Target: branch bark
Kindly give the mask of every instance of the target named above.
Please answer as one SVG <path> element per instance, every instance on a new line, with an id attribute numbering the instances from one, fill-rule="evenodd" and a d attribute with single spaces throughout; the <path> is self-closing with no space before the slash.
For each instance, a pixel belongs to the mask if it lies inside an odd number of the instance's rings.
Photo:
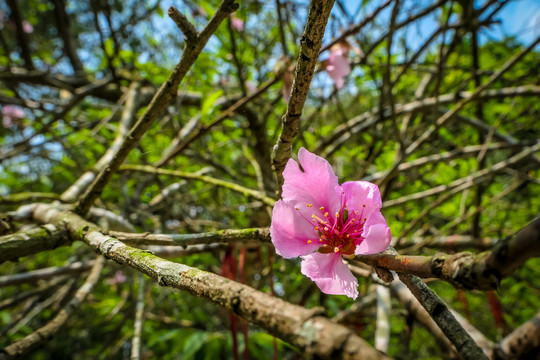
<path id="1" fill-rule="evenodd" d="M 219 305 L 276 336 L 292 344 L 308 355 L 323 359 L 388 359 L 385 355 L 378 352 L 365 341 L 350 330 L 318 315 L 319 309 L 308 309 L 290 304 L 280 299 L 253 289 L 247 286 L 211 273 L 181 264 L 170 262 L 142 250 L 130 247 L 116 239 L 101 233 L 97 226 L 83 219 L 75 213 L 59 211 L 46 204 L 39 204 L 33 212 L 35 220 L 44 223 L 52 223 L 64 221 L 69 232 L 73 238 L 84 242 L 107 258 L 131 267 L 151 277 L 161 285 L 183 290 Z"/>
<path id="2" fill-rule="evenodd" d="M 282 129 L 277 142 L 273 149 L 272 160 L 272 165 L 276 174 L 278 190 L 279 193 L 283 183 L 283 178 L 282 173 L 285 167 L 286 163 L 290 158 L 292 153 L 292 142 L 298 133 L 299 125 L 303 107 L 309 90 L 315 67 L 318 61 L 318 55 L 322 45 L 322 41 L 329 16 L 335 0 L 312 0 L 310 3 L 307 21 L 301 41 L 301 47 L 297 63 L 291 95 L 286 112 L 282 119 Z"/>

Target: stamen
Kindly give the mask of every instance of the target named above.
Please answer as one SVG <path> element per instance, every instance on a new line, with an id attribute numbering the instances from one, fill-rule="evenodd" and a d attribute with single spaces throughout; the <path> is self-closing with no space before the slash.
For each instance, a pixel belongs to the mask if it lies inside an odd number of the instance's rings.
<path id="1" fill-rule="evenodd" d="M 320 207 L 320 209 L 319 207 L 320 211 L 324 211 L 324 207 Z"/>
<path id="2" fill-rule="evenodd" d="M 310 244 L 312 243 L 312 240 L 308 240 L 307 243 Z"/>
<path id="3" fill-rule="evenodd" d="M 314 205 L 310 204 L 306 204 L 307 207 L 311 207 Z"/>

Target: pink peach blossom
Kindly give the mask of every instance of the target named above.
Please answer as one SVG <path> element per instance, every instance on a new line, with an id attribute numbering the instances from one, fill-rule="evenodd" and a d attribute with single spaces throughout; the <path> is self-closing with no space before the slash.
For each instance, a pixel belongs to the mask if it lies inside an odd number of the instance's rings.
<path id="1" fill-rule="evenodd" d="M 344 78 L 350 74 L 351 68 L 347 57 L 349 50 L 349 46 L 341 46 L 339 43 L 331 47 L 330 54 L 326 66 L 326 70 L 329 75 L 334 81 L 338 89 L 342 88 L 344 84 Z"/>
<path id="2" fill-rule="evenodd" d="M 32 33 L 34 29 L 33 27 L 28 21 L 24 20 L 22 23 L 23 31 L 26 33 Z"/>
<path id="3" fill-rule="evenodd" d="M 15 124 L 18 119 L 24 118 L 25 115 L 24 110 L 19 107 L 11 105 L 7 105 L 3 106 L 1 111 L 2 115 L 2 123 L 4 127 L 9 127 Z"/>
<path id="4" fill-rule="evenodd" d="M 233 15 L 232 14 L 230 18 L 231 22 L 231 26 L 234 30 L 239 31 L 239 32 L 244 30 L 244 21 L 240 19 Z"/>
<path id="5" fill-rule="evenodd" d="M 340 186 L 330 164 L 323 158 L 301 148 L 298 155 L 303 172 L 296 161 L 289 159 L 284 171 L 283 199 L 278 201 L 274 206 L 270 231 L 272 241 L 278 254 L 285 258 L 302 257 L 301 272 L 313 280 L 324 293 L 337 295 L 342 294 L 355 299 L 358 295 L 358 282 L 342 259 L 342 256 L 351 257 L 361 254 L 371 254 L 383 251 L 388 247 L 391 239 L 390 230 L 380 210 L 382 205 L 379 189 L 376 185 L 365 181 L 345 182 Z"/>

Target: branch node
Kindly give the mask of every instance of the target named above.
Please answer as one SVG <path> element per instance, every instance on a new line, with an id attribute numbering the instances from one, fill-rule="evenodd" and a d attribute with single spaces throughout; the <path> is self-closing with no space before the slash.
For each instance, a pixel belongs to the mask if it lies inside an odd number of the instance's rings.
<path id="1" fill-rule="evenodd" d="M 194 26 L 194 25 L 190 23 L 188 19 L 177 9 L 175 7 L 171 6 L 168 11 L 169 17 L 174 21 L 185 36 L 186 42 L 191 43 L 195 42 L 198 36 L 198 32 Z"/>

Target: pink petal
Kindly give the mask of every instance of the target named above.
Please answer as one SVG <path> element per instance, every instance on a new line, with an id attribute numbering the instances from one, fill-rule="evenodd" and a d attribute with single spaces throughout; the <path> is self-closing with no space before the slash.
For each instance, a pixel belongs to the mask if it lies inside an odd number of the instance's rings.
<path id="1" fill-rule="evenodd" d="M 301 272 L 314 281 L 323 293 L 334 295 L 346 295 L 354 300 L 358 295 L 358 282 L 356 278 L 349 269 L 343 262 L 340 254 L 322 254 L 317 252 L 303 257 L 302 256 Z"/>
<path id="2" fill-rule="evenodd" d="M 276 249 L 276 253 L 285 258 L 292 258 L 309 254 L 317 250 L 320 246 L 318 242 L 318 234 L 313 225 L 307 220 L 303 218 L 293 205 L 280 200 L 275 203 L 273 210 L 270 232 L 272 241 Z M 311 244 L 307 243 L 309 239 L 313 242 Z"/>
<path id="3" fill-rule="evenodd" d="M 27 21 L 25 20 L 22 22 L 23 30 L 26 33 L 32 33 L 34 29 L 33 30 L 33 26 Z"/>
<path id="4" fill-rule="evenodd" d="M 363 254 L 372 254 L 381 252 L 387 249 L 390 244 L 391 238 L 390 230 L 385 219 L 379 210 L 377 210 L 372 212 L 364 226 L 364 231 L 363 233 L 364 239 L 361 244 L 356 247 L 355 252 L 356 255 Z"/>
<path id="5" fill-rule="evenodd" d="M 331 53 L 328 60 L 328 64 L 326 70 L 329 75 L 334 81 L 336 83 L 336 87 L 340 88 L 343 86 L 345 77 L 350 74 L 351 68 L 349 63 L 346 57 L 346 55 L 343 51 L 339 50 Z"/>
<path id="6" fill-rule="evenodd" d="M 283 172 L 284 181 L 283 190 L 283 199 L 301 208 L 309 204 L 313 205 L 313 208 L 317 209 L 323 206 L 331 215 L 340 210 L 340 194 L 336 189 L 338 186 L 338 179 L 335 175 L 330 164 L 325 159 L 314 154 L 301 147 L 298 154 L 299 161 L 304 171 L 302 172 L 298 164 L 292 159 L 289 160 Z"/>
<path id="7" fill-rule="evenodd" d="M 369 218 L 369 217 L 373 211 L 378 210 L 382 207 L 382 202 L 380 192 L 376 184 L 365 181 L 353 181 L 351 182 L 345 182 L 342 186 L 344 193 L 345 191 L 347 209 L 352 210 L 356 210 L 362 213 L 362 218 Z"/>
<path id="8" fill-rule="evenodd" d="M 232 17 L 231 15 L 231 25 L 234 30 L 239 31 L 243 31 L 244 29 L 244 21 L 238 18 L 233 15 Z"/>

